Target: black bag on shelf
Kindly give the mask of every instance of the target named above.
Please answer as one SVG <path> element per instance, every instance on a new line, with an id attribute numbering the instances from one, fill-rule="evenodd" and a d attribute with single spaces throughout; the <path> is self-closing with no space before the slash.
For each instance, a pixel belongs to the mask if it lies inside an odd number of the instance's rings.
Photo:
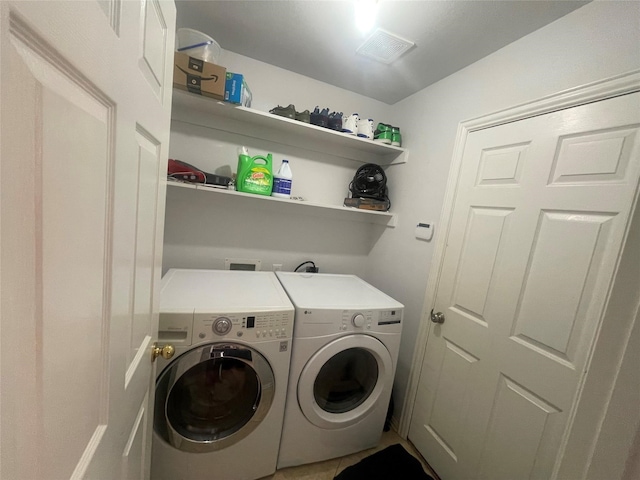
<path id="1" fill-rule="evenodd" d="M 390 201 L 388 196 L 387 181 L 386 175 L 384 171 L 379 165 L 371 163 L 367 163 L 358 168 L 349 186 L 352 198 L 365 198 L 384 203 L 386 208 L 384 209 L 389 211 L 390 205 Z"/>

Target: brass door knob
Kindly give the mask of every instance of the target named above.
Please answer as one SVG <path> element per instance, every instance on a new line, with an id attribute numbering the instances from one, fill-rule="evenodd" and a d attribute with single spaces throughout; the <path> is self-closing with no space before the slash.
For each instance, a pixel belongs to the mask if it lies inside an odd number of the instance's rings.
<path id="1" fill-rule="evenodd" d="M 157 357 L 161 356 L 166 359 L 172 358 L 175 352 L 175 348 L 172 345 L 168 344 L 161 346 L 157 345 L 155 342 L 152 347 L 152 363 L 156 360 Z"/>

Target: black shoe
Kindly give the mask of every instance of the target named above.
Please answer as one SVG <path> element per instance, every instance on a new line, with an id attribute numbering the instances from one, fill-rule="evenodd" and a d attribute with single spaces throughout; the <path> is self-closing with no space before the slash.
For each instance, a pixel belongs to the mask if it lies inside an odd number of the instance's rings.
<path id="1" fill-rule="evenodd" d="M 328 120 L 328 128 L 338 131 L 341 131 L 342 129 L 343 120 L 342 116 L 342 112 L 334 112 L 329 115 Z"/>
<path id="2" fill-rule="evenodd" d="M 329 121 L 329 112 L 328 108 L 324 108 L 321 112 L 317 106 L 314 110 L 310 115 L 310 122 L 315 125 L 324 127 L 328 127 Z"/>

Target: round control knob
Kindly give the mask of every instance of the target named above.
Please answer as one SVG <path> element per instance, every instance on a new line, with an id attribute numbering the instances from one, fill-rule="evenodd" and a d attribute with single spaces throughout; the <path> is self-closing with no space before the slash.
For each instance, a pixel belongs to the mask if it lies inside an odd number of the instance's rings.
<path id="1" fill-rule="evenodd" d="M 365 323 L 365 318 L 360 312 L 352 317 L 352 324 L 356 327 L 363 327 Z"/>
<path id="2" fill-rule="evenodd" d="M 231 320 L 225 317 L 220 317 L 215 320 L 212 327 L 214 333 L 219 335 L 223 335 L 227 334 L 231 330 L 232 326 Z"/>

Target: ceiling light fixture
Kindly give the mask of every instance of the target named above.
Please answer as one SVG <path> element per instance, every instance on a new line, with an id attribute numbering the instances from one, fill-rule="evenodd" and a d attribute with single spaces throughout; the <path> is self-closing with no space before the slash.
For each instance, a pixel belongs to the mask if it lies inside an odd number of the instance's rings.
<path id="1" fill-rule="evenodd" d="M 355 24 L 362 34 L 369 32 L 375 24 L 376 20 L 378 5 L 378 0 L 355 0 Z"/>

